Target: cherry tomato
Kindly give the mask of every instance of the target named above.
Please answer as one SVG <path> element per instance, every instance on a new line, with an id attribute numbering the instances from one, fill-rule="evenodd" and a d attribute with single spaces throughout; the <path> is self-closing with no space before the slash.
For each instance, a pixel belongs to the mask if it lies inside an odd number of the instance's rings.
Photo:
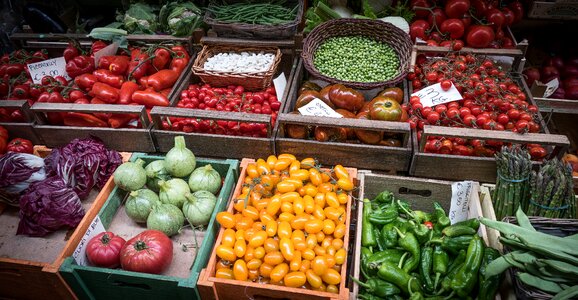
<path id="1" fill-rule="evenodd" d="M 327 261 L 325 256 L 316 256 L 311 262 L 311 268 L 316 275 L 321 276 L 326 273 L 327 270 L 329 269 Z"/>
<path id="2" fill-rule="evenodd" d="M 233 267 L 233 271 L 234 277 L 236 280 L 240 280 L 245 281 L 248 279 L 248 269 L 246 264 L 244 260 L 240 259 L 238 259 L 235 263 Z"/>
<path id="3" fill-rule="evenodd" d="M 230 247 L 223 245 L 218 245 L 216 249 L 216 253 L 218 257 L 224 260 L 230 261 L 231 262 L 236 260 L 237 258 L 237 256 L 234 251 L 232 247 Z"/>
<path id="4" fill-rule="evenodd" d="M 340 273 L 333 269 L 330 268 L 326 270 L 321 276 L 324 282 L 331 285 L 338 285 L 341 281 L 341 277 Z"/>
<path id="5" fill-rule="evenodd" d="M 225 228 L 234 228 L 236 223 L 234 215 L 229 212 L 219 212 L 216 217 L 217 220 L 219 224 Z"/>
<path id="6" fill-rule="evenodd" d="M 277 282 L 281 282 L 286 275 L 287 275 L 289 270 L 289 266 L 285 263 L 280 263 L 274 267 L 270 274 L 271 281 L 272 283 Z"/>
<path id="7" fill-rule="evenodd" d="M 295 287 L 295 288 L 303 286 L 307 280 L 306 275 L 302 272 L 293 272 L 286 274 L 283 280 L 285 285 L 286 286 L 291 287 Z"/>

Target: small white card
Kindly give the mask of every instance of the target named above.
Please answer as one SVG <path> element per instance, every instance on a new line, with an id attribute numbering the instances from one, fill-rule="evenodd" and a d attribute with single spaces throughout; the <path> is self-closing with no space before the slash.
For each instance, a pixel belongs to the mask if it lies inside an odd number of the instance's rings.
<path id="1" fill-rule="evenodd" d="M 49 76 L 55 77 L 58 76 L 62 76 L 68 80 L 71 79 L 66 72 L 66 62 L 63 56 L 58 58 L 50 59 L 35 63 L 28 64 L 28 68 L 30 75 L 32 79 L 35 84 L 41 84 L 42 77 Z"/>
<path id="2" fill-rule="evenodd" d="M 101 57 L 105 56 L 109 56 L 116 55 L 119 45 L 117 42 L 115 42 L 111 44 L 102 49 L 94 54 L 95 66 L 98 66 L 98 63 Z"/>
<path id="3" fill-rule="evenodd" d="M 452 195 L 450 209 L 448 215 L 452 225 L 453 224 L 462 221 L 467 220 L 468 218 L 470 196 L 472 192 L 473 188 L 473 181 L 462 181 L 458 182 L 454 182 L 452 185 Z"/>
<path id="4" fill-rule="evenodd" d="M 558 88 L 560 83 L 558 79 L 556 78 L 555 78 L 544 85 L 547 87 L 544 93 L 544 97 L 547 98 L 551 96 Z"/>
<path id="5" fill-rule="evenodd" d="M 425 107 L 432 107 L 441 104 L 458 100 L 462 100 L 463 98 L 459 92 L 452 83 L 451 87 L 448 91 L 444 91 L 441 87 L 441 83 L 438 83 L 424 88 L 410 95 L 413 96 L 419 96 L 421 104 Z"/>
<path id="6" fill-rule="evenodd" d="M 316 97 L 314 100 L 303 106 L 297 109 L 302 115 L 311 116 L 329 117 L 336 118 L 342 118 L 343 116 L 335 111 L 321 100 Z"/>
<path id="7" fill-rule="evenodd" d="M 287 85 L 287 80 L 285 75 L 283 71 L 278 77 L 273 80 L 273 83 L 275 88 L 276 94 L 278 101 L 283 101 L 282 97 L 283 97 L 284 92 Z"/>
<path id="8" fill-rule="evenodd" d="M 98 215 L 97 215 L 92 222 L 88 227 L 84 235 L 72 255 L 78 265 L 87 266 L 86 248 L 89 241 L 95 236 L 102 232 L 106 231 Z"/>

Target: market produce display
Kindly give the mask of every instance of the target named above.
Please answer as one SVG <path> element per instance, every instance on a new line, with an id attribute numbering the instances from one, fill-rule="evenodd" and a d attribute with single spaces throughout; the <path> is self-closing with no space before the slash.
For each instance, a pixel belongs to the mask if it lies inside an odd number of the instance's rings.
<path id="1" fill-rule="evenodd" d="M 450 102 L 429 107 L 424 107 L 418 96 L 411 96 L 408 108 L 410 116 L 408 120 L 412 128 L 416 128 L 419 140 L 424 125 L 436 125 L 452 127 L 461 127 L 503 131 L 504 130 L 520 133 L 536 133 L 542 131 L 539 119 L 537 106 L 531 104 L 523 88 L 493 61 L 486 57 L 469 54 L 450 54 L 439 59 L 428 59 L 424 56 L 419 57 L 414 72 L 409 74 L 407 79 L 411 81 L 414 92 L 433 84 L 440 83 L 442 88 L 449 89 L 453 85 L 460 93 L 464 100 Z M 425 152 L 471 156 L 492 157 L 505 144 L 499 141 L 456 138 L 442 138 L 429 136 L 425 146 Z M 541 145 L 527 144 L 531 157 L 535 160 L 544 158 L 548 153 Z"/>
<path id="2" fill-rule="evenodd" d="M 207 12 L 211 13 L 210 17 L 215 21 L 226 23 L 239 23 L 265 25 L 279 25 L 288 23 L 294 21 L 298 12 L 297 0 L 293 3 L 285 0 L 276 1 L 252 2 L 242 2 L 231 3 L 214 1 L 211 5 L 207 7 Z"/>
<path id="3" fill-rule="evenodd" d="M 301 161 L 291 154 L 281 154 L 249 163 L 244 170 L 246 175 L 240 195 L 234 197 L 231 209 L 217 214 L 217 220 L 224 229 L 221 241 L 216 247 L 217 260 L 215 277 L 220 278 L 283 285 L 290 287 L 304 287 L 338 294 L 347 255 L 346 233 L 347 205 L 350 198 L 349 193 L 355 187 L 347 170 L 338 164 L 331 169 L 320 169 L 313 158 L 306 158 Z"/>
<path id="4" fill-rule="evenodd" d="M 536 289 L 545 293 L 544 297 L 555 299 L 571 299 L 578 295 L 578 291 L 576 279 L 576 268 L 577 264 L 576 255 L 577 244 L 574 235 L 562 237 L 544 233 L 534 228 L 530 219 L 518 208 L 515 220 L 519 225 L 482 218 L 481 222 L 485 225 L 501 232 L 500 242 L 508 248 L 508 253 L 490 263 L 486 269 L 486 276 L 494 276 L 500 274 L 509 268 L 515 268 L 514 274 L 519 281 L 527 287 L 524 288 Z M 550 225 L 555 225 L 555 220 L 551 219 Z"/>
<path id="5" fill-rule="evenodd" d="M 555 79 L 559 80 L 559 85 L 554 92 L 554 93 L 547 98 L 560 99 L 565 99 L 578 100 L 578 58 L 571 58 L 565 59 L 559 56 L 554 56 L 546 59 L 541 67 L 532 67 L 526 68 L 523 72 L 525 80 L 528 86 L 532 87 L 535 81 L 545 84 Z"/>
<path id="6" fill-rule="evenodd" d="M 436 202 L 432 213 L 412 209 L 408 203 L 395 197 L 390 191 L 385 190 L 371 200 L 365 198 L 363 205 L 361 240 L 361 260 L 359 265 L 363 279 L 352 278 L 362 289 L 357 298 L 364 299 L 388 299 L 392 297 L 399 299 L 431 299 L 461 298 L 477 294 L 479 299 L 493 299 L 501 282 L 500 276 L 487 276 L 487 264 L 500 256 L 497 250 L 485 246 L 482 240 L 477 234 L 480 224 L 477 219 L 471 219 L 450 225 L 450 219 L 442 207 Z"/>
<path id="7" fill-rule="evenodd" d="M 403 90 L 397 87 L 387 88 L 381 91 L 370 101 L 365 101 L 365 96 L 359 91 L 340 84 L 328 85 L 322 88 L 314 82 L 304 81 L 299 89 L 300 93 L 294 105 L 293 114 L 301 114 L 299 109 L 307 105 L 316 99 L 320 100 L 345 118 L 352 118 L 385 121 L 407 121 L 407 111 L 400 106 L 404 96 Z M 341 142 L 357 140 L 366 144 L 377 144 L 395 147 L 400 147 L 402 143 L 398 135 L 375 131 L 340 127 L 308 126 L 289 124 L 284 124 L 285 133 L 289 138 L 304 139 L 313 138 L 318 141 L 325 142 Z M 328 125 L 332 124 L 328 120 Z"/>

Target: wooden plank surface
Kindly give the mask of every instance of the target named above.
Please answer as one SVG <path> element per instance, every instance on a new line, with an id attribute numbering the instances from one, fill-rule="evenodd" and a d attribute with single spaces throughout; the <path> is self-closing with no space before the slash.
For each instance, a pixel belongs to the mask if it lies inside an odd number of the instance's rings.
<path id="1" fill-rule="evenodd" d="M 536 97 L 534 99 L 541 112 L 546 113 L 552 113 L 550 112 L 569 114 L 578 114 L 578 100 L 561 99 L 557 99 L 541 98 Z"/>

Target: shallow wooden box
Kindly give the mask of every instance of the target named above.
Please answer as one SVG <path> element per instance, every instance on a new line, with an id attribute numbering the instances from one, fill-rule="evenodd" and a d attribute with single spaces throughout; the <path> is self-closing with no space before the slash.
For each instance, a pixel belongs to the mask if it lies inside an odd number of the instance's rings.
<path id="1" fill-rule="evenodd" d="M 0 100 L 0 108 L 13 109 L 17 109 L 21 111 L 23 115 L 26 122 L 21 123 L 9 122 L 0 122 L 0 126 L 2 126 L 8 130 L 10 139 L 17 138 L 22 138 L 30 140 L 34 145 L 43 144 L 42 139 L 37 135 L 34 129 L 35 120 L 33 116 L 30 111 L 30 106 L 27 100 Z"/>

